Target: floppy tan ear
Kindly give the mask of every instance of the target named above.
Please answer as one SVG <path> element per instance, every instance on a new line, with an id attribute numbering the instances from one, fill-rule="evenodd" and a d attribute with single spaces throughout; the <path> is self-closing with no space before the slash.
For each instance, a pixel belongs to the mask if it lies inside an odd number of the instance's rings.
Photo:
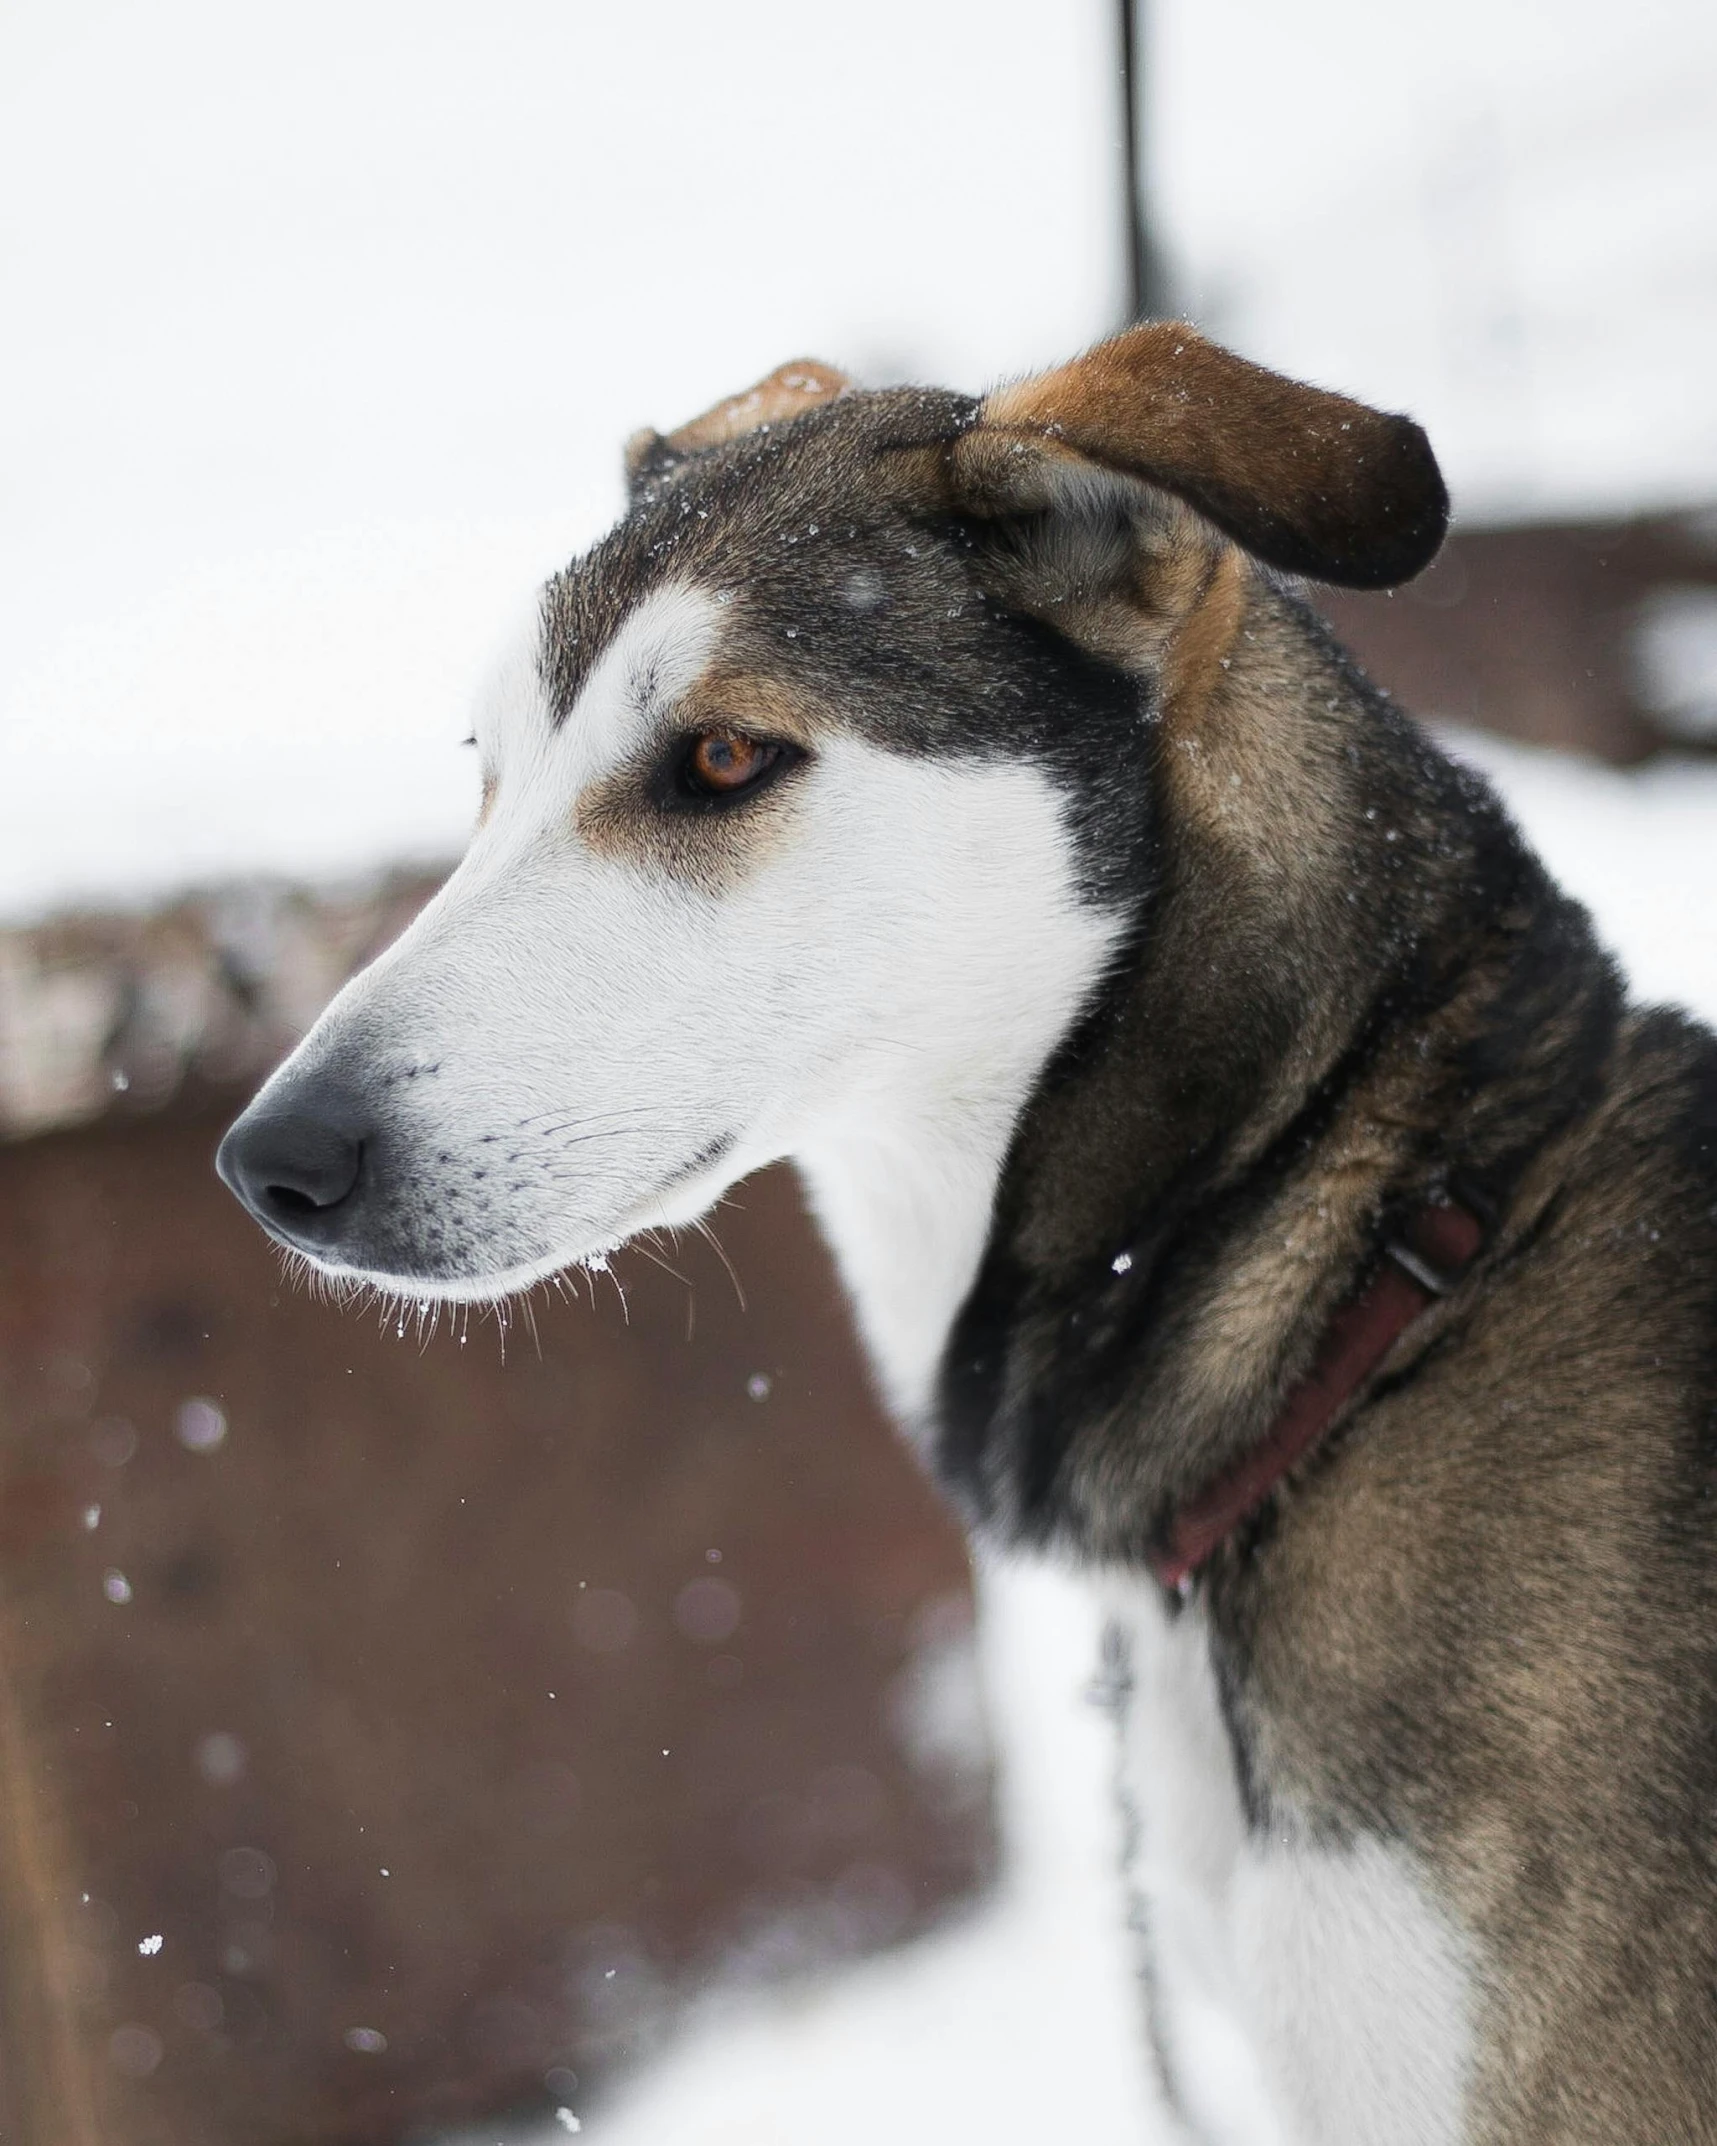
<path id="1" fill-rule="evenodd" d="M 626 477 L 633 486 L 688 454 L 721 444 L 762 427 L 784 423 L 846 392 L 852 383 L 842 373 L 813 359 L 798 359 L 783 364 L 746 391 L 727 398 L 666 436 L 648 428 L 632 435 L 624 449 Z"/>
<path id="2" fill-rule="evenodd" d="M 1182 323 L 1153 323 L 1132 329 L 1059 368 L 993 392 L 980 405 L 977 425 L 951 448 L 956 486 L 979 512 L 1006 512 L 1010 489 L 1047 506 L 1050 485 L 1076 476 L 1078 463 L 1147 482 L 1179 497 L 1251 555 L 1285 571 L 1351 587 L 1385 587 L 1410 579 L 1435 557 L 1448 522 L 1448 495 L 1427 439 L 1414 422 L 1282 377 L 1227 352 Z"/>

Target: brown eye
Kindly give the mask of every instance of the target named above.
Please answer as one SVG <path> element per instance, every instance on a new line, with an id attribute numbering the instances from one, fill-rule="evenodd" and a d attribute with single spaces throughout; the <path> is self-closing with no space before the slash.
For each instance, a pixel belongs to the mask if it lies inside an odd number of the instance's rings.
<path id="1" fill-rule="evenodd" d="M 681 764 L 681 784 L 693 796 L 708 799 L 726 798 L 753 787 L 782 762 L 786 749 L 781 744 L 759 740 L 735 730 L 714 729 L 698 733 L 690 742 Z"/>

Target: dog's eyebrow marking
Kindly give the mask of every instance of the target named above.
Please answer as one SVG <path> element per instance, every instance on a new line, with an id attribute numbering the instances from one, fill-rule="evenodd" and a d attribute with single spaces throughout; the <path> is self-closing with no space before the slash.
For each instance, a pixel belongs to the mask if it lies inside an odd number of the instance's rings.
<path id="1" fill-rule="evenodd" d="M 658 723 L 703 675 L 715 647 L 721 611 L 715 598 L 705 589 L 679 583 L 656 589 L 642 599 L 619 627 L 562 718 L 551 722 L 565 749 L 575 753 L 582 782 L 629 759 L 639 747 L 641 726 Z"/>
<path id="2" fill-rule="evenodd" d="M 660 651 L 652 649 L 646 652 L 635 667 L 629 682 L 629 690 L 640 711 L 652 716 L 661 712 L 665 702 L 673 697 L 663 692 Z"/>
<path id="3" fill-rule="evenodd" d="M 690 587 L 690 560 L 663 558 L 686 532 L 674 531 L 672 543 L 642 546 L 642 533 L 629 518 L 578 560 L 548 580 L 539 593 L 538 670 L 552 729 L 563 726 L 617 645 L 629 637 L 634 621 L 659 598 L 667 598 Z"/>

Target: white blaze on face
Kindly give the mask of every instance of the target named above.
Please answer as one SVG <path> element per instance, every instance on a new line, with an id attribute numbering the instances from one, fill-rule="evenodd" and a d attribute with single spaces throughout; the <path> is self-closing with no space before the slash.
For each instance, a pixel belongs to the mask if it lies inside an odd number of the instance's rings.
<path id="1" fill-rule="evenodd" d="M 342 993 L 281 1077 L 337 1059 L 385 1099 L 390 1149 L 410 1151 L 414 1200 L 460 1222 L 451 1273 L 403 1278 L 415 1294 L 496 1296 L 609 1248 L 643 1227 L 691 1221 L 740 1176 L 785 1154 L 802 1157 L 895 1400 L 916 1407 L 936 1339 L 972 1279 L 1006 1138 L 1031 1083 L 1097 978 L 1117 926 L 1078 901 L 1060 798 L 1032 766 L 899 755 L 837 730 L 792 774 L 768 833 L 735 871 L 704 884 L 651 856 L 589 848 L 576 830 L 579 798 L 666 747 L 673 708 L 718 651 L 726 608 L 714 594 L 676 587 L 644 600 L 601 656 L 563 722 L 552 721 L 533 638 L 499 672 L 477 723 L 494 805 L 457 872 L 402 939 Z"/>

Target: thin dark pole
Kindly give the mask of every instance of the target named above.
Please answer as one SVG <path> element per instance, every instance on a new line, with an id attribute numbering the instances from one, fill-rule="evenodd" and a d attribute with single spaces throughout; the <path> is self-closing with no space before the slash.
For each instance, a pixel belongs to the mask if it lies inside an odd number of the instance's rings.
<path id="1" fill-rule="evenodd" d="M 1159 258 L 1152 236 L 1146 198 L 1143 159 L 1146 46 L 1144 11 L 1148 0 L 1117 0 L 1119 17 L 1126 253 L 1126 299 L 1129 321 L 1166 317 L 1168 307 Z"/>

